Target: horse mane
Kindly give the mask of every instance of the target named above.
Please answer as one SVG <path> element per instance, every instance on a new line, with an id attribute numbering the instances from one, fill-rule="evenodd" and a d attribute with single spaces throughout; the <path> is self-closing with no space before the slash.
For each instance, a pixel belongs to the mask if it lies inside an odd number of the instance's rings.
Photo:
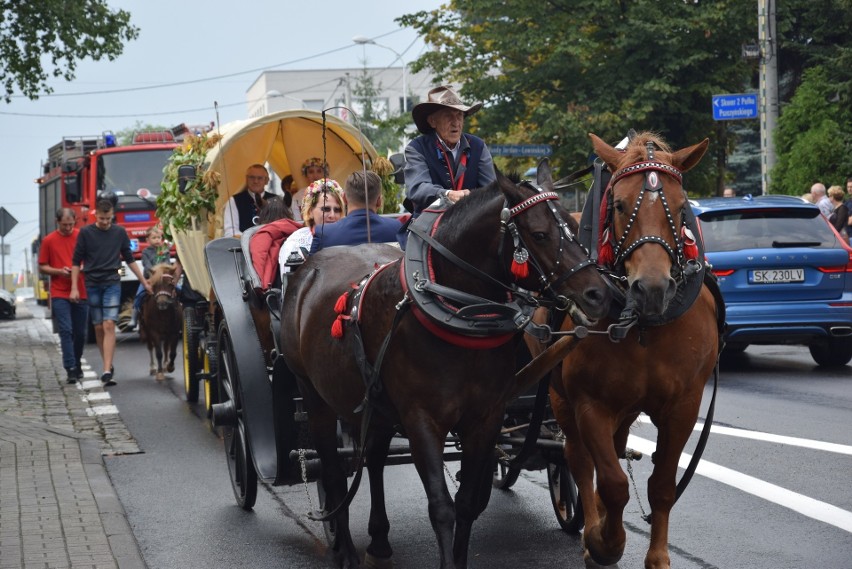
<path id="1" fill-rule="evenodd" d="M 175 266 L 168 263 L 161 263 L 154 266 L 151 271 L 151 275 L 148 282 L 153 286 L 159 284 L 165 275 L 174 276 L 176 270 Z"/>
<path id="2" fill-rule="evenodd" d="M 436 233 L 445 242 L 455 242 L 463 232 L 467 230 L 475 220 L 483 215 L 485 211 L 498 197 L 502 198 L 503 194 L 500 188 L 500 177 L 498 180 L 484 187 L 472 190 L 468 195 L 447 209 Z"/>
<path id="3" fill-rule="evenodd" d="M 654 144 L 656 158 L 661 161 L 666 163 L 671 164 L 671 147 L 656 133 L 648 131 L 644 131 L 636 134 L 629 143 L 624 153 L 621 164 L 631 164 L 643 161 L 647 159 L 647 143 L 650 142 Z"/>

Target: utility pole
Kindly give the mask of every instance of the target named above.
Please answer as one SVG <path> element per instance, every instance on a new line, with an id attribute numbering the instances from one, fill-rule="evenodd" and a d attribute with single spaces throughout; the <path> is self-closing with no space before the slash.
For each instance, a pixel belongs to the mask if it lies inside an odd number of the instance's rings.
<path id="1" fill-rule="evenodd" d="M 24 255 L 25 266 L 24 279 L 24 286 L 29 286 L 29 277 L 30 273 L 29 264 L 29 259 L 28 254 L 29 252 L 27 248 L 23 249 Z"/>
<path id="2" fill-rule="evenodd" d="M 767 194 L 770 184 L 770 174 L 776 163 L 776 158 L 774 140 L 774 133 L 779 113 L 777 67 L 776 0 L 759 0 L 758 27 L 760 55 L 760 83 L 759 87 L 760 99 L 759 105 L 760 119 L 761 151 L 761 166 L 762 194 Z"/>

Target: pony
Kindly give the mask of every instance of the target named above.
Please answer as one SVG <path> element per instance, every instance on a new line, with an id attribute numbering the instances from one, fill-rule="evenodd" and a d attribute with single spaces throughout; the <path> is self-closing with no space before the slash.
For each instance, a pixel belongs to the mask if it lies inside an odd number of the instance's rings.
<path id="1" fill-rule="evenodd" d="M 537 187 L 528 182 L 518 184 L 499 174 L 496 181 L 441 211 L 427 210 L 411 225 L 405 256 L 389 244 L 326 248 L 310 258 L 288 281 L 281 320 L 281 352 L 304 398 L 312 440 L 321 462 L 321 490 L 325 496 L 326 519 L 333 519 L 334 529 L 331 549 L 337 567 L 357 567 L 361 564 L 349 531 L 346 478 L 338 453 L 337 417 L 352 426 L 368 469 L 371 499 L 368 532 L 371 538 L 363 563 L 371 568 L 393 566 L 383 486 L 383 471 L 392 437 L 398 431 L 408 438 L 411 456 L 428 498 L 428 514 L 438 542 L 441 569 L 466 568 L 472 525 L 489 501 L 496 456 L 495 447 L 506 405 L 526 387 L 515 380 L 515 359 L 528 319 L 526 308 L 541 305 L 568 312 L 575 321 L 587 325 L 604 316 L 610 303 L 610 290 L 575 238 L 577 226 L 554 194 L 548 166 Z M 457 435 L 461 450 L 460 486 L 454 502 L 444 479 L 443 452 L 448 433 Z"/>
<path id="2" fill-rule="evenodd" d="M 708 147 L 708 140 L 673 152 L 661 138 L 648 132 L 635 135 L 624 151 L 617 150 L 591 133 L 594 150 L 613 175 L 598 210 L 591 213 L 599 218 L 598 262 L 607 268 L 619 292 L 609 317 L 598 324 L 610 331 L 577 340 L 551 380 L 550 395 L 554 415 L 566 437 L 564 453 L 578 490 L 586 527 L 583 537 L 585 557 L 601 565 L 616 564 L 623 555 L 626 540 L 622 512 L 629 499 L 628 480 L 618 461 L 625 456 L 629 427 L 643 411 L 658 429 L 653 471 L 648 482 L 651 534 L 644 567 L 651 569 L 669 568 L 668 539 L 669 513 L 676 499 L 677 462 L 696 422 L 706 381 L 711 377 L 718 360 L 725 308 L 708 268 L 705 272 L 697 229 L 682 183 L 682 174 L 698 163 Z M 570 321 L 562 329 L 572 329 Z"/>
<path id="3" fill-rule="evenodd" d="M 149 280 L 153 293 L 146 296 L 142 305 L 140 328 L 140 340 L 147 342 L 150 361 L 149 369 L 151 375 L 155 375 L 158 381 L 165 380 L 164 363 L 166 371 L 173 372 L 180 332 L 182 325 L 182 307 L 177 300 L 175 276 L 176 268 L 167 262 L 153 266 Z M 163 357 L 167 357 L 166 363 Z"/>

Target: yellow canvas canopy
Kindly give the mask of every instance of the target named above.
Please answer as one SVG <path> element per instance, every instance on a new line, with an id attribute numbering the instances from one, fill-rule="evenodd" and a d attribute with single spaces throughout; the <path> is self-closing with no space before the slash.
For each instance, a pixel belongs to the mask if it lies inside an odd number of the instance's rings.
<path id="1" fill-rule="evenodd" d="M 228 199 L 245 187 L 245 170 L 254 163 L 267 164 L 281 179 L 289 174 L 293 176 L 295 187 L 300 188 L 307 186 L 307 181 L 302 174 L 301 165 L 308 158 L 325 156 L 329 166 L 329 177 L 338 181 L 342 186 L 346 177 L 354 171 L 362 168 L 365 159 L 368 168 L 377 155 L 371 143 L 362 137 L 357 128 L 328 113 L 325 118 L 325 155 L 324 150 L 322 113 L 305 109 L 284 111 L 252 119 L 230 123 L 223 126 L 220 131 L 223 136 L 221 143 L 209 151 L 206 160 L 207 168 L 220 173 L 223 179 L 218 189 L 217 217 L 219 217 Z"/>
<path id="2" fill-rule="evenodd" d="M 222 215 L 228 199 L 245 188 L 245 170 L 252 164 L 266 164 L 281 179 L 288 175 L 293 176 L 295 188 L 303 188 L 308 184 L 301 171 L 302 162 L 311 157 L 325 157 L 329 166 L 329 177 L 338 181 L 342 185 L 350 173 L 363 168 L 364 162 L 368 169 L 378 155 L 369 141 L 362 137 L 357 128 L 330 114 L 325 115 L 325 132 L 322 112 L 302 109 L 283 111 L 251 119 L 236 121 L 223 125 L 217 130 L 222 136 L 222 140 L 206 154 L 205 169 L 220 173 L 222 180 L 217 190 L 215 222 L 206 235 L 193 237 L 189 232 L 175 235 L 175 242 L 184 268 L 194 289 L 206 297 L 209 293 L 210 283 L 204 259 L 204 246 L 209 239 L 222 236 Z M 280 194 L 280 188 L 269 188 L 269 190 Z"/>

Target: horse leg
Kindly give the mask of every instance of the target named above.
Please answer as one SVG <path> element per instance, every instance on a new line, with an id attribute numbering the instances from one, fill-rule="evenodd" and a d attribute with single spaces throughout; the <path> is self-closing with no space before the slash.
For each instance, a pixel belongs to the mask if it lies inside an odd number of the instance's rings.
<path id="1" fill-rule="evenodd" d="M 626 542 L 626 536 L 623 526 L 623 510 L 629 500 L 629 488 L 627 478 L 619 463 L 615 447 L 612 425 L 613 419 L 608 412 L 587 405 L 578 419 L 578 431 L 595 467 L 597 482 L 597 502 L 585 502 L 587 495 L 580 494 L 585 503 L 595 503 L 598 511 L 593 517 L 600 516 L 597 524 L 593 524 L 588 517 L 584 538 L 586 550 L 593 560 L 600 565 L 613 565 L 621 559 Z"/>
<path id="2" fill-rule="evenodd" d="M 168 341 L 169 347 L 167 364 L 166 371 L 170 373 L 175 371 L 175 362 L 177 350 L 177 346 L 178 340 L 176 332 L 172 331 L 170 334 L 170 337 Z"/>
<path id="3" fill-rule="evenodd" d="M 164 343 L 161 339 L 156 342 L 156 351 L 157 367 L 156 380 L 161 381 L 165 379 L 165 373 L 164 375 L 163 364 L 164 352 L 163 343 Z"/>
<path id="4" fill-rule="evenodd" d="M 668 546 L 669 515 L 675 501 L 677 464 L 694 426 L 699 409 L 697 404 L 683 406 L 678 409 L 671 408 L 657 416 L 652 418 L 658 429 L 657 445 L 654 454 L 654 467 L 648 482 L 648 497 L 651 510 L 651 535 L 649 549 L 645 559 L 645 569 L 668 569 L 670 565 Z M 684 400 L 678 399 L 680 406 Z"/>
<path id="5" fill-rule="evenodd" d="M 347 491 L 346 476 L 338 452 L 337 429 L 337 415 L 315 395 L 312 398 L 309 394 L 305 399 L 308 411 L 308 420 L 312 439 L 321 462 L 321 483 L 326 494 L 325 511 L 332 511 L 342 502 Z M 355 569 L 361 564 L 349 530 L 349 511 L 346 507 L 335 518 L 336 530 L 331 548 L 331 552 L 336 566 L 342 569 Z"/>
<path id="6" fill-rule="evenodd" d="M 155 358 L 154 353 L 155 349 L 153 340 L 149 337 L 148 342 L 147 340 L 149 355 L 149 374 L 152 376 L 156 374 L 157 368 L 155 362 Z"/>
<path id="7" fill-rule="evenodd" d="M 443 467 L 443 451 L 446 432 L 442 434 L 437 432 L 435 427 L 429 428 L 434 423 L 430 418 L 421 416 L 410 417 L 405 426 L 409 437 L 413 461 L 420 477 L 427 497 L 429 517 L 438 542 L 441 569 L 454 569 L 453 552 L 453 535 L 455 519 L 453 500 L 447 488 Z"/>
<path id="8" fill-rule="evenodd" d="M 503 413 L 502 409 L 497 417 L 490 417 L 478 423 L 474 428 L 465 430 L 461 435 L 462 458 L 461 463 L 461 479 L 455 502 L 456 512 L 456 524 L 454 544 L 454 559 L 457 569 L 467 568 L 468 561 L 469 545 L 473 523 L 485 509 L 490 499 L 496 456 L 494 444 L 498 434 Z"/>
<path id="9" fill-rule="evenodd" d="M 371 507 L 368 528 L 368 532 L 371 538 L 371 542 L 367 548 L 364 560 L 365 567 L 376 569 L 391 569 L 393 565 L 393 551 L 388 540 L 390 526 L 386 510 L 383 473 L 393 432 L 389 430 L 385 431 L 371 425 L 372 432 L 368 439 L 365 451 L 369 476 Z"/>

